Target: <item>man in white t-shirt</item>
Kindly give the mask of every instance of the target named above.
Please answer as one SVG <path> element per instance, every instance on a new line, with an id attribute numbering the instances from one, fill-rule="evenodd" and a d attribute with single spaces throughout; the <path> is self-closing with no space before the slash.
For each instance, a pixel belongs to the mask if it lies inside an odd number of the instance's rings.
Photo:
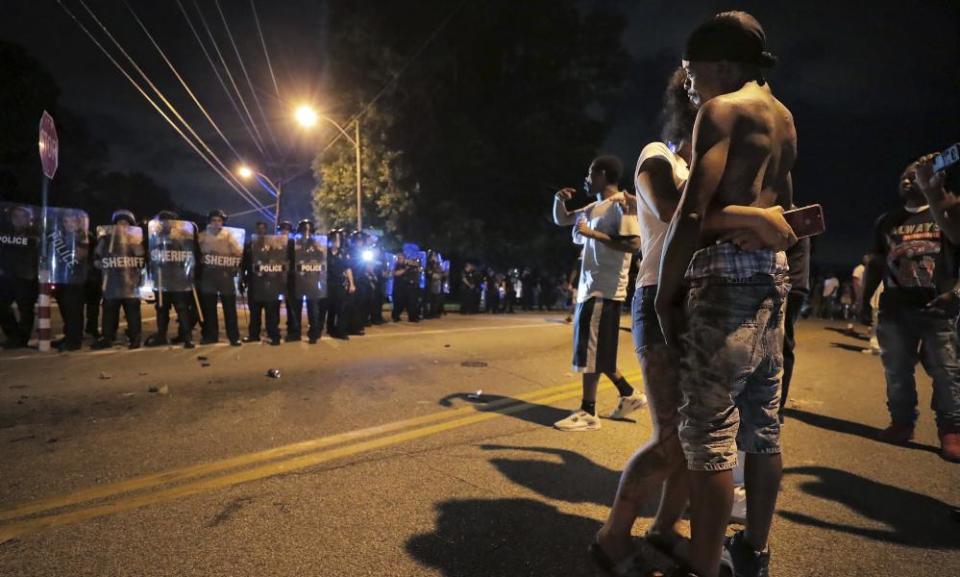
<path id="1" fill-rule="evenodd" d="M 822 291 L 820 318 L 833 318 L 837 299 L 839 295 L 840 282 L 836 275 L 832 274 L 824 280 Z"/>
<path id="2" fill-rule="evenodd" d="M 580 409 L 554 424 L 557 429 L 565 431 L 598 430 L 601 424 L 596 412 L 596 396 L 600 375 L 605 374 L 617 387 L 620 397 L 617 408 L 610 418 L 620 418 L 646 405 L 646 397 L 633 389 L 617 368 L 617 356 L 621 305 L 625 299 L 631 255 L 640 249 L 640 232 L 636 217 L 627 214 L 627 200 L 618 187 L 623 168 L 620 160 L 612 156 L 600 156 L 591 163 L 585 184 L 587 191 L 597 197 L 597 201 L 581 209 L 568 211 L 564 202 L 573 197 L 575 191 L 567 187 L 555 195 L 553 210 L 554 222 L 559 225 L 575 225 L 574 241 L 584 246 L 578 287 L 574 331 L 573 369 L 583 374 L 583 396 Z"/>
<path id="3" fill-rule="evenodd" d="M 865 264 L 861 261 L 853 270 L 851 274 L 856 305 L 859 306 L 862 301 L 863 295 L 863 280 L 865 269 Z M 864 262 L 868 257 L 864 257 Z"/>

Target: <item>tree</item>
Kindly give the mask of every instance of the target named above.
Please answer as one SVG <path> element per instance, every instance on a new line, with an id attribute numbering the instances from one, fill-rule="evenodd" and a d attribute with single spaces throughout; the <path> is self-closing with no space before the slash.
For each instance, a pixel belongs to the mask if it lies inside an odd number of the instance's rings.
<path id="1" fill-rule="evenodd" d="M 61 162 L 50 190 L 50 204 L 54 206 L 81 208 L 89 213 L 93 225 L 107 223 L 113 210 L 123 207 L 134 211 L 138 218 L 146 218 L 163 209 L 177 209 L 168 191 L 144 173 L 104 172 L 103 167 L 107 157 L 105 145 L 91 137 L 83 118 L 58 105 L 60 90 L 47 70 L 21 47 L 15 44 L 0 42 L 0 126 L 0 199 L 39 204 L 39 192 L 42 175 L 37 147 L 38 125 L 42 112 L 47 109 L 54 116 L 59 137 Z"/>
<path id="2" fill-rule="evenodd" d="M 88 175 L 82 187 L 76 190 L 76 201 L 83 199 L 81 204 L 70 204 L 66 206 L 77 206 L 87 211 L 93 225 L 108 223 L 113 211 L 120 208 L 131 210 L 140 221 L 147 220 L 161 210 L 172 210 L 180 212 L 180 207 L 172 201 L 169 191 L 145 174 L 137 172 L 130 173 L 114 172 L 93 172 Z M 181 213 L 181 218 L 189 218 L 191 215 Z"/>
<path id="3" fill-rule="evenodd" d="M 417 59 L 404 66 L 456 5 L 438 0 L 411 3 L 334 1 L 331 5 L 328 75 L 332 94 L 342 95 L 341 104 L 369 102 L 385 85 L 390 87 L 377 102 L 378 110 L 393 120 L 383 126 L 385 151 L 393 151 L 416 186 L 407 187 L 409 208 L 398 213 L 396 227 L 412 239 L 463 257 L 481 258 L 500 265 L 534 262 L 565 267 L 572 253 L 568 233 L 553 226 L 548 219 L 551 195 L 561 185 L 580 182 L 613 120 L 608 113 L 622 93 L 629 61 L 621 41 L 626 19 L 602 3 L 591 5 L 568 0 L 488 1 L 463 4 Z"/>
<path id="4" fill-rule="evenodd" d="M 410 181 L 401 153 L 388 147 L 385 128 L 389 124 L 388 120 L 374 111 L 366 116 L 361 126 L 362 159 L 361 163 L 363 224 L 365 228 L 377 228 L 402 237 L 401 224 L 409 214 L 413 206 L 412 200 L 415 184 Z M 314 162 L 314 171 L 319 184 L 313 192 L 313 209 L 320 223 L 327 228 L 351 228 L 356 226 L 356 160 L 354 146 L 345 139 L 341 139 L 328 150 L 319 154 Z"/>

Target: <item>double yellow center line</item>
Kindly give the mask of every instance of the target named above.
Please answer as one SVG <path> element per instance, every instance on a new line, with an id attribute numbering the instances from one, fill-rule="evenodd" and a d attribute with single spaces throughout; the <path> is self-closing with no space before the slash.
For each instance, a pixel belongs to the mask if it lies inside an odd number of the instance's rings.
<path id="1" fill-rule="evenodd" d="M 0 543 L 32 532 L 79 522 L 285 473 L 368 452 L 531 409 L 541 405 L 562 401 L 580 395 L 580 383 L 576 382 L 546 388 L 512 398 L 505 398 L 479 406 L 468 406 L 363 429 L 291 444 L 263 451 L 138 477 L 47 498 L 0 511 Z M 625 375 L 639 380 L 639 373 Z"/>

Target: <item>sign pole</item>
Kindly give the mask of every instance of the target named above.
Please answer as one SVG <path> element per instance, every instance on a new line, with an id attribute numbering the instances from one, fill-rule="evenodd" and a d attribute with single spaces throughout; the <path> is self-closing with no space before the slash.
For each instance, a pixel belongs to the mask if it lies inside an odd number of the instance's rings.
<path id="1" fill-rule="evenodd" d="M 44 175 L 42 185 L 42 224 L 39 281 L 39 288 L 37 312 L 38 326 L 38 351 L 43 352 L 49 352 L 51 348 L 51 302 L 52 286 L 50 280 L 50 262 L 48 250 L 48 200 L 50 179 Z"/>
<path id="2" fill-rule="evenodd" d="M 39 125 L 39 152 L 44 175 L 42 183 L 42 208 L 41 243 L 39 270 L 39 290 L 37 306 L 37 319 L 38 349 L 42 352 L 48 352 L 51 347 L 51 296 L 53 287 L 51 281 L 51 260 L 49 256 L 48 229 L 48 207 L 49 185 L 58 167 L 58 155 L 59 143 L 54 121 L 52 117 L 48 112 L 44 110 Z"/>

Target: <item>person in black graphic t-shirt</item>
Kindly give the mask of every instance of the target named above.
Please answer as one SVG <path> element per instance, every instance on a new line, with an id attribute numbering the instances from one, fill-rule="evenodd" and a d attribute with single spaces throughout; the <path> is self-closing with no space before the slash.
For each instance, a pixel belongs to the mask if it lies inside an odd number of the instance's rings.
<path id="1" fill-rule="evenodd" d="M 917 395 L 914 371 L 919 360 L 933 380 L 933 403 L 941 444 L 941 456 L 948 461 L 960 462 L 960 345 L 954 326 L 960 306 L 960 285 L 958 281 L 958 246 L 960 242 L 960 205 L 954 195 L 944 190 L 942 177 L 933 176 L 929 156 L 906 167 L 901 177 L 899 191 L 905 206 L 885 214 L 877 221 L 874 251 L 869 260 L 863 294 L 872 294 L 882 280 L 885 289 L 880 298 L 878 335 L 887 384 L 887 404 L 892 423 L 878 437 L 885 442 L 905 444 L 912 438 L 917 417 Z M 861 307 L 861 319 L 869 317 L 869 307 L 865 303 Z"/>

